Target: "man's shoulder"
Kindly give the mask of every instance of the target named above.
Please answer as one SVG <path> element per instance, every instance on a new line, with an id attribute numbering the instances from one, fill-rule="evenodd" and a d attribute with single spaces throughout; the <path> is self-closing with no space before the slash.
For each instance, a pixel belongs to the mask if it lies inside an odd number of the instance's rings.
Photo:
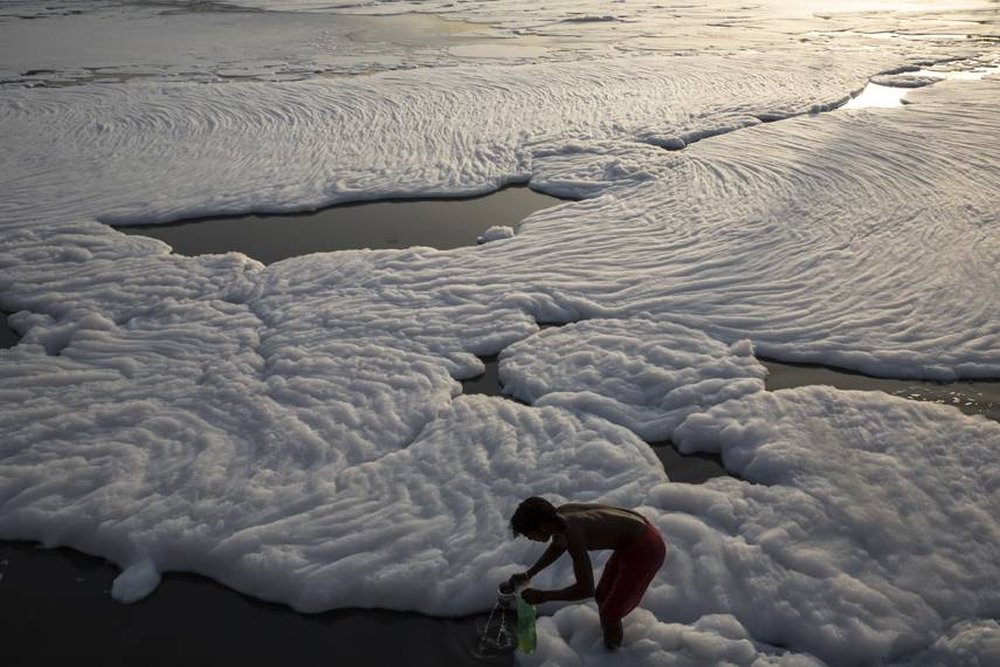
<path id="1" fill-rule="evenodd" d="M 566 503 L 557 507 L 556 510 L 559 515 L 565 518 L 579 512 L 592 512 L 596 510 L 611 509 L 612 507 L 607 505 L 596 503 Z"/>

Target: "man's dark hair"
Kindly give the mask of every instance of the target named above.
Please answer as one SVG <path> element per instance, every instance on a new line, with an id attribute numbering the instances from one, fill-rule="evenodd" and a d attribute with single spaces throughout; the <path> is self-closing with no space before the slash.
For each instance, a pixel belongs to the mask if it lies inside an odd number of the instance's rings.
<path id="1" fill-rule="evenodd" d="M 517 508 L 510 521 L 511 528 L 515 537 L 537 529 L 547 522 L 558 522 L 558 517 L 555 507 L 548 501 L 540 497 L 531 497 L 522 501 Z"/>

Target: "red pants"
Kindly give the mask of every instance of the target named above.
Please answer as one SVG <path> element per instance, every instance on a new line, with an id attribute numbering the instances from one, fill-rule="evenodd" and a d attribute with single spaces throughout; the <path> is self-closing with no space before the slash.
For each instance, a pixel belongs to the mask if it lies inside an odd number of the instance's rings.
<path id="1" fill-rule="evenodd" d="M 648 521 L 645 530 L 633 543 L 614 552 L 607 562 L 595 592 L 595 596 L 602 622 L 620 620 L 637 606 L 641 600 L 652 579 L 664 561 L 666 551 L 666 547 L 660 534 Z"/>

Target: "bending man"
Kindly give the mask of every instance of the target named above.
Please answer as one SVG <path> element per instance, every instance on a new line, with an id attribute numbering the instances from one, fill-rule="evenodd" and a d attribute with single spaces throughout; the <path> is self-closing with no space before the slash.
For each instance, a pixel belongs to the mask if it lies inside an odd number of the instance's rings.
<path id="1" fill-rule="evenodd" d="M 573 503 L 556 507 L 541 497 L 530 497 L 520 504 L 509 522 L 515 535 L 523 535 L 534 541 L 550 543 L 537 562 L 526 571 L 511 576 L 510 583 L 522 586 L 568 551 L 572 559 L 576 583 L 560 590 L 545 591 L 528 588 L 521 592 L 524 600 L 532 604 L 558 600 L 577 601 L 594 596 L 597 602 L 606 646 L 612 650 L 622 645 L 622 618 L 637 606 L 655 574 L 663 563 L 666 548 L 660 533 L 644 517 L 630 510 L 609 505 Z M 606 565 L 596 589 L 589 550 L 615 550 Z"/>

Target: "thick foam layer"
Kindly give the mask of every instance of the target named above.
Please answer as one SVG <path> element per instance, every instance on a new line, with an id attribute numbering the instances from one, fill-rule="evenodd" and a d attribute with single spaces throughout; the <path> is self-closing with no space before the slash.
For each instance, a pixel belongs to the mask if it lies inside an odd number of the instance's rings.
<path id="1" fill-rule="evenodd" d="M 500 356 L 500 379 L 506 392 L 528 403 L 561 407 L 574 412 L 594 414 L 627 427 L 647 441 L 661 441 L 670 439 L 676 426 L 690 414 L 743 395 L 763 390 L 766 369 L 754 359 L 749 341 L 740 341 L 731 346 L 722 344 L 697 331 L 667 322 L 659 322 L 635 318 L 627 320 L 593 320 L 545 330 L 507 348 Z"/>
<path id="2" fill-rule="evenodd" d="M 204 85 L 197 77 L 32 89 L 11 84 L 0 100 L 1 305 L 24 338 L 0 357 L 0 536 L 68 545 L 107 557 L 124 570 L 116 591 L 123 600 L 147 594 L 164 570 L 194 570 L 257 596 L 311 611 L 361 604 L 451 614 L 488 607 L 497 581 L 538 557 L 531 545 L 507 540 L 504 522 L 518 500 L 532 494 L 641 507 L 668 535 L 672 555 L 643 605 L 626 630 L 660 638 L 633 649 L 659 656 L 678 651 L 678 636 L 712 643 L 708 656 L 769 657 L 777 643 L 836 664 L 890 660 L 935 651 L 988 655 L 993 628 L 974 619 L 996 616 L 996 425 L 946 408 L 829 390 L 757 391 L 718 405 L 708 390 L 692 397 L 699 409 L 673 430 L 681 448 L 719 449 L 725 464 L 750 481 L 716 480 L 697 486 L 667 482 L 648 446 L 630 429 L 585 412 L 579 403 L 539 408 L 460 394 L 458 381 L 483 371 L 480 359 L 535 335 L 540 323 L 597 319 L 682 324 L 711 352 L 747 339 L 769 358 L 834 365 L 887 376 L 944 379 L 998 377 L 996 193 L 998 189 L 997 81 L 944 81 L 910 92 L 905 109 L 811 113 L 834 107 L 875 73 L 992 46 L 972 40 L 896 40 L 888 50 L 856 50 L 863 37 L 802 37 L 765 21 L 756 50 L 661 51 L 663 39 L 628 53 L 536 61 L 434 68 L 400 50 L 374 59 L 370 75 L 270 83 L 260 80 Z M 536 213 L 515 234 L 477 247 L 338 252 L 288 259 L 266 267 L 240 254 L 177 257 L 160 241 L 118 233 L 97 221 L 162 223 L 191 215 L 306 210 L 325 204 L 397 196 L 475 194 L 526 180 L 539 189 L 589 198 Z M 583 608 L 544 638 L 589 660 L 591 646 L 568 635 L 594 631 Z M 572 20 L 560 3 L 557 33 L 645 27 L 622 20 Z M 589 352 L 607 377 L 632 377 L 594 337 Z M 616 390 L 604 396 L 643 413 L 664 407 Z M 925 14 L 870 19 L 922 29 L 941 18 Z M 571 570 L 560 562 L 536 583 L 561 586 Z M 495 17 L 502 30 L 541 15 Z M 549 396 L 563 382 L 554 373 L 540 391 Z"/>
<path id="3" fill-rule="evenodd" d="M 899 656 L 920 648 L 959 619 L 991 617 L 997 612 L 1000 571 L 992 554 L 998 536 L 996 482 L 996 448 L 1000 442 L 1000 425 L 982 418 L 965 417 L 954 409 L 866 392 L 840 392 L 829 388 L 815 387 L 754 394 L 688 419 L 675 435 L 682 450 L 721 451 L 725 465 L 761 486 L 726 480 L 714 488 L 705 486 L 698 501 L 667 487 L 652 492 L 657 507 L 681 513 L 664 519 L 664 531 L 686 524 L 686 512 L 703 513 L 711 530 L 694 540 L 721 540 L 723 556 L 712 564 L 702 557 L 696 563 L 688 554 L 704 552 L 693 544 L 679 549 L 666 590 L 678 610 L 694 604 L 685 616 L 725 609 L 734 612 L 758 639 L 803 647 L 830 662 L 864 661 L 866 655 Z M 757 601 L 777 595 L 783 601 L 761 616 Z M 697 533 L 684 531 L 674 537 L 686 542 Z"/>

